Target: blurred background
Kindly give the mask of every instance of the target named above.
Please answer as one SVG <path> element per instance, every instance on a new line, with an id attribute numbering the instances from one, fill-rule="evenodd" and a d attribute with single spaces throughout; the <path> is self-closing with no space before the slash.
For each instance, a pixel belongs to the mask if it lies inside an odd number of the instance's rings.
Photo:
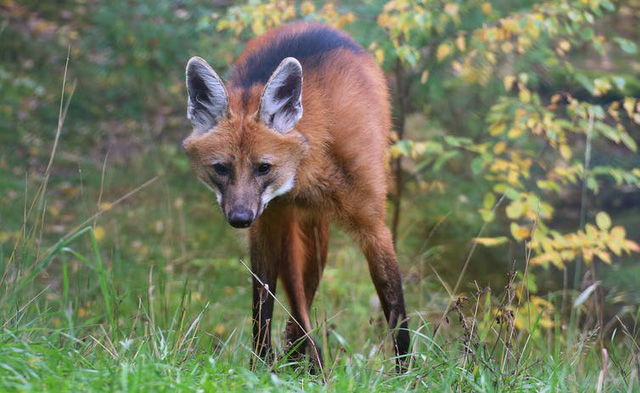
<path id="1" fill-rule="evenodd" d="M 585 326 L 611 327 L 637 310 L 640 299 L 640 157 L 636 151 L 640 135 L 640 1 L 583 0 L 579 1 L 474 0 L 464 1 L 245 1 L 32 0 L 1 0 L 0 15 L 0 300 L 19 312 L 6 323 L 18 324 L 22 314 L 39 312 L 19 307 L 31 298 L 44 309 L 59 310 L 42 317 L 46 326 L 91 324 L 110 318 L 114 324 L 128 324 L 143 298 L 168 325 L 176 308 L 199 311 L 209 304 L 203 320 L 210 334 L 223 339 L 236 327 L 250 324 L 250 274 L 237 259 L 248 260 L 245 234 L 227 225 L 210 193 L 197 182 L 179 145 L 191 130 L 186 115 L 185 63 L 193 55 L 203 56 L 224 79 L 247 41 L 272 27 L 297 20 L 318 20 L 346 30 L 374 57 L 386 73 L 393 98 L 395 136 L 390 146 L 395 184 L 389 195 L 388 222 L 394 233 L 410 312 L 435 321 L 446 311 L 451 298 L 515 287 L 514 301 L 552 326 L 554 315 L 568 316 L 571 300 L 584 293 L 580 303 Z M 321 285 L 313 318 L 384 334 L 374 290 L 362 255 L 345 233 L 333 227 L 328 267 Z M 342 329 L 355 345 L 368 336 L 361 330 Z M 96 243 L 74 235 L 90 226 Z M 357 319 L 346 322 L 339 315 L 345 310 Z"/>

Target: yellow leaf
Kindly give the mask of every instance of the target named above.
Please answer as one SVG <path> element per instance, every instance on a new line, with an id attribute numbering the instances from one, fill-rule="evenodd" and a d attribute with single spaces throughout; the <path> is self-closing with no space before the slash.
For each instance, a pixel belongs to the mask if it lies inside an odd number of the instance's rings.
<path id="1" fill-rule="evenodd" d="M 561 157 L 568 161 L 569 160 L 571 159 L 572 153 L 570 148 L 565 144 L 561 144 L 559 148 L 559 150 Z"/>
<path id="2" fill-rule="evenodd" d="M 490 14 L 492 10 L 492 6 L 490 2 L 486 2 L 482 4 L 482 11 L 485 15 L 489 15 Z"/>
<path id="3" fill-rule="evenodd" d="M 565 52 L 569 51 L 571 49 L 571 45 L 569 41 L 565 40 L 561 40 L 558 44 L 558 47 Z"/>
<path id="4" fill-rule="evenodd" d="M 624 243 L 615 241 L 609 241 L 607 244 L 607 245 L 612 252 L 617 256 L 621 256 L 622 252 L 622 247 L 620 246 Z"/>
<path id="5" fill-rule="evenodd" d="M 596 223 L 598 227 L 602 230 L 608 230 L 611 226 L 611 219 L 609 215 L 605 212 L 599 212 L 596 216 Z"/>
<path id="6" fill-rule="evenodd" d="M 522 131 L 520 128 L 516 127 L 514 127 L 507 133 L 508 138 L 513 139 L 517 138 L 522 135 Z"/>
<path id="7" fill-rule="evenodd" d="M 505 210 L 506 212 L 507 217 L 511 219 L 515 219 L 520 218 L 524 211 L 524 205 L 521 201 L 517 200 L 509 204 Z"/>
<path id="8" fill-rule="evenodd" d="M 635 103 L 635 99 L 630 97 L 628 97 L 624 99 L 624 101 L 623 106 L 627 113 L 629 117 L 633 117 L 632 116 L 634 109 Z"/>
<path id="9" fill-rule="evenodd" d="M 491 136 L 496 136 L 501 134 L 505 131 L 506 127 L 505 123 L 500 122 L 499 123 L 495 123 L 490 125 L 489 130 L 489 132 Z"/>
<path id="10" fill-rule="evenodd" d="M 585 226 L 585 230 L 587 237 L 589 241 L 593 242 L 597 241 L 598 237 L 598 232 L 596 227 L 591 224 L 586 224 Z"/>
<path id="11" fill-rule="evenodd" d="M 385 13 L 383 13 L 378 16 L 377 21 L 378 25 L 382 27 L 387 27 L 390 19 L 389 14 Z"/>
<path id="12" fill-rule="evenodd" d="M 503 53 L 508 54 L 512 52 L 514 48 L 513 44 L 511 42 L 507 41 L 501 45 L 501 49 Z"/>
<path id="13" fill-rule="evenodd" d="M 219 324 L 214 328 L 214 332 L 219 335 L 223 335 L 226 330 L 225 326 L 223 324 Z"/>
<path id="14" fill-rule="evenodd" d="M 466 44 L 465 39 L 463 35 L 459 35 L 455 42 L 456 44 L 456 46 L 461 52 L 465 50 L 466 46 Z"/>
<path id="15" fill-rule="evenodd" d="M 500 154 L 505 151 L 507 146 L 506 142 L 502 141 L 500 141 L 494 146 L 493 150 L 496 155 Z"/>
<path id="16" fill-rule="evenodd" d="M 519 98 L 521 102 L 526 104 L 530 102 L 531 98 L 531 95 L 528 89 L 524 88 L 522 88 L 519 93 Z"/>
<path id="17" fill-rule="evenodd" d="M 405 155 L 404 152 L 400 146 L 396 145 L 392 145 L 389 150 L 390 154 L 392 157 L 393 158 L 397 158 Z"/>
<path id="18" fill-rule="evenodd" d="M 512 75 L 507 75 L 509 76 L 505 76 L 503 80 L 504 86 L 507 91 L 511 90 L 516 79 L 516 77 Z"/>
<path id="19" fill-rule="evenodd" d="M 314 12 L 315 10 L 315 6 L 313 2 L 311 1 L 303 1 L 300 6 L 301 7 L 301 11 L 303 15 L 308 15 Z"/>
<path id="20" fill-rule="evenodd" d="M 286 20 L 288 20 L 294 18 L 296 15 L 296 10 L 294 5 L 290 5 L 290 6 L 286 8 L 283 14 L 283 18 Z M 277 25 L 275 26 L 280 25 L 280 21 L 278 21 Z"/>
<path id="21" fill-rule="evenodd" d="M 60 209 L 56 206 L 52 205 L 48 207 L 48 209 L 50 213 L 53 217 L 57 217 L 59 215 L 60 211 Z"/>
<path id="22" fill-rule="evenodd" d="M 612 228 L 610 233 L 612 241 L 619 241 L 621 242 L 627 235 L 627 231 L 622 227 L 618 225 Z"/>
<path id="23" fill-rule="evenodd" d="M 111 203 L 107 202 L 101 202 L 98 207 L 100 211 L 105 211 L 110 210 L 113 206 Z"/>
<path id="24" fill-rule="evenodd" d="M 424 142 L 415 142 L 413 146 L 412 156 L 413 155 L 417 156 L 423 155 L 427 147 L 427 144 Z"/>
<path id="25" fill-rule="evenodd" d="M 618 113 L 618 111 L 620 107 L 620 102 L 618 101 L 614 101 L 609 107 L 607 110 L 609 114 L 617 120 L 619 118 Z"/>
<path id="26" fill-rule="evenodd" d="M 381 65 L 384 61 L 385 55 L 383 50 L 381 49 L 377 49 L 376 51 L 375 49 L 374 55 L 377 63 Z"/>
<path id="27" fill-rule="evenodd" d="M 99 242 L 104 239 L 106 233 L 105 232 L 104 228 L 100 226 L 96 226 L 94 229 L 94 234 L 97 241 Z"/>
<path id="28" fill-rule="evenodd" d="M 584 259 L 587 264 L 590 264 L 593 260 L 593 258 L 594 254 L 593 249 L 587 248 L 582 248 L 582 252 Z"/>
<path id="29" fill-rule="evenodd" d="M 474 242 L 481 245 L 488 247 L 498 246 L 508 242 L 508 238 L 504 236 L 500 236 L 502 237 L 494 237 L 496 238 L 488 237 L 478 237 L 473 239 Z"/>
<path id="30" fill-rule="evenodd" d="M 510 170 L 507 176 L 507 182 L 512 185 L 514 185 L 518 184 L 518 181 L 520 176 L 520 172 L 515 170 Z"/>
<path id="31" fill-rule="evenodd" d="M 251 25 L 251 29 L 253 33 L 253 34 L 257 36 L 262 34 L 265 30 L 265 27 L 262 18 L 256 18 L 252 21 L 254 22 Z"/>
<path id="32" fill-rule="evenodd" d="M 455 3 L 446 3 L 444 7 L 444 11 L 449 15 L 454 17 L 457 16 L 459 8 L 459 5 Z"/>
<path id="33" fill-rule="evenodd" d="M 572 250 L 568 249 L 570 250 L 564 250 L 560 252 L 560 254 L 563 260 L 570 261 L 574 260 L 576 257 L 576 253 Z"/>
<path id="34" fill-rule="evenodd" d="M 427 81 L 429 76 L 429 72 L 430 71 L 426 70 L 421 74 L 420 82 L 421 80 L 421 84 L 425 84 Z"/>
<path id="35" fill-rule="evenodd" d="M 640 253 L 640 245 L 637 243 L 631 240 L 625 240 L 625 244 L 626 248 L 632 252 Z"/>
<path id="36" fill-rule="evenodd" d="M 353 12 L 348 12 L 345 17 L 346 23 L 348 24 L 352 24 L 356 19 L 355 14 L 351 13 Z"/>
<path id="37" fill-rule="evenodd" d="M 530 263 L 534 265 L 541 265 L 546 266 L 550 262 L 562 270 L 564 268 L 564 264 L 560 253 L 554 252 L 546 252 L 542 254 L 531 259 Z"/>
<path id="38" fill-rule="evenodd" d="M 596 250 L 595 253 L 602 261 L 608 264 L 611 264 L 612 262 L 610 254 L 608 252 L 600 250 Z"/>
<path id="39" fill-rule="evenodd" d="M 451 49 L 448 44 L 443 43 L 438 46 L 436 56 L 438 61 L 442 61 L 445 58 L 450 55 L 451 51 Z"/>
<path id="40" fill-rule="evenodd" d="M 515 223 L 511 223 L 510 229 L 512 235 L 517 241 L 521 241 L 530 236 L 530 231 L 527 227 L 522 227 Z"/>

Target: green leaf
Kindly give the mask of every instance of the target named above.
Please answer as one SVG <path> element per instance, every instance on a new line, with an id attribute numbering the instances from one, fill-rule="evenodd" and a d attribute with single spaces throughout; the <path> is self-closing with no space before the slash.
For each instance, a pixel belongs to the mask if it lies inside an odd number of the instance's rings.
<path id="1" fill-rule="evenodd" d="M 605 0 L 601 2 L 602 7 L 608 11 L 612 12 L 615 11 L 615 6 L 612 1 Z"/>
<path id="2" fill-rule="evenodd" d="M 616 128 L 612 127 L 605 123 L 599 121 L 594 123 L 594 128 L 607 138 L 615 142 L 615 143 L 619 143 L 620 141 L 620 134 L 618 130 Z"/>
<path id="3" fill-rule="evenodd" d="M 473 143 L 473 141 L 471 138 L 461 137 L 457 137 L 448 135 L 444 137 L 444 141 L 448 144 L 453 147 L 459 147 L 469 145 Z"/>
<path id="4" fill-rule="evenodd" d="M 584 29 L 579 32 L 581 38 L 586 41 L 591 39 L 594 35 L 594 30 L 590 27 L 588 27 Z"/>
<path id="5" fill-rule="evenodd" d="M 595 88 L 592 80 L 588 78 L 588 77 L 581 73 L 576 73 L 575 76 L 576 81 L 582 85 L 585 89 L 589 91 L 589 93 L 594 94 Z"/>
<path id="6" fill-rule="evenodd" d="M 618 43 L 621 49 L 625 52 L 629 54 L 635 54 L 637 51 L 637 46 L 634 42 L 624 38 L 620 37 L 616 37 L 615 36 L 614 41 Z"/>
<path id="7" fill-rule="evenodd" d="M 413 142 L 409 140 L 399 140 L 390 148 L 390 152 L 393 157 L 405 156 L 409 156 L 413 148 Z"/>
<path id="8" fill-rule="evenodd" d="M 637 152 L 638 148 L 637 149 L 637 144 L 633 138 L 628 134 L 628 133 L 624 132 L 620 134 L 620 138 L 623 143 L 633 152 Z"/>
<path id="9" fill-rule="evenodd" d="M 442 144 L 434 141 L 427 141 L 422 144 L 424 148 L 422 154 L 429 155 L 442 153 L 444 149 L 443 148 Z"/>
<path id="10" fill-rule="evenodd" d="M 587 188 L 593 191 L 594 191 L 595 194 L 598 194 L 599 188 L 598 189 L 598 184 L 595 178 L 591 176 L 587 178 Z"/>
<path id="11" fill-rule="evenodd" d="M 507 188 L 504 192 L 504 193 L 506 196 L 508 198 L 512 200 L 516 200 L 521 198 L 521 194 L 519 192 L 512 188 Z"/>
<path id="12" fill-rule="evenodd" d="M 495 218 L 495 214 L 492 210 L 488 209 L 481 209 L 480 212 L 483 221 L 488 222 L 492 222 Z"/>
<path id="13" fill-rule="evenodd" d="M 618 76 L 614 76 L 613 79 L 613 81 L 618 89 L 621 90 L 623 90 L 626 84 L 626 80 L 622 77 Z"/>
<path id="14" fill-rule="evenodd" d="M 459 151 L 450 151 L 443 153 L 435 162 L 432 169 L 436 172 L 437 172 L 443 167 L 446 162 L 455 157 L 459 155 L 460 155 Z"/>
<path id="15" fill-rule="evenodd" d="M 524 205 L 520 200 L 516 200 L 512 202 L 512 203 L 508 205 L 506 209 L 506 213 L 507 217 L 513 220 L 518 218 L 523 214 L 524 210 Z"/>
<path id="16" fill-rule="evenodd" d="M 482 157 L 478 156 L 473 159 L 470 164 L 472 172 L 475 175 L 481 174 L 483 169 L 483 161 Z"/>
<path id="17" fill-rule="evenodd" d="M 493 208 L 494 204 L 495 206 L 496 199 L 495 195 L 493 193 L 489 192 L 487 193 L 486 193 L 483 199 L 483 207 L 489 209 Z"/>

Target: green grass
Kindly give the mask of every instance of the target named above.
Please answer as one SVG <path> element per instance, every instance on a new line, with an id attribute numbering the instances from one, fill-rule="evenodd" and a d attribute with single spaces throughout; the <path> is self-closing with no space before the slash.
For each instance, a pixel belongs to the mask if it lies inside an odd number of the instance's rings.
<path id="1" fill-rule="evenodd" d="M 391 345 L 363 256 L 345 234 L 334 228 L 328 264 L 312 312 L 317 341 L 324 350 L 326 380 L 309 374 L 309 364 L 292 364 L 283 355 L 283 335 L 286 312 L 276 305 L 274 324 L 275 365 L 263 365 L 252 355 L 250 331 L 251 275 L 240 261 L 247 260 L 245 234 L 227 226 L 214 204 L 214 198 L 196 182 L 181 151 L 174 144 L 154 142 L 152 136 L 139 136 L 145 149 L 133 160 L 98 163 L 81 159 L 84 146 L 66 145 L 62 137 L 50 177 L 22 169 L 24 157 L 8 155 L 0 166 L 0 184 L 6 192 L 0 196 L 0 391 L 162 392 L 167 391 L 346 391 L 527 392 L 640 391 L 635 321 L 624 321 L 627 327 L 601 343 L 596 329 L 577 328 L 558 310 L 539 313 L 527 302 L 529 286 L 516 274 L 491 290 L 476 287 L 477 277 L 463 275 L 457 293 L 448 293 L 460 277 L 451 274 L 435 275 L 440 271 L 404 252 L 402 237 L 398 248 L 412 330 L 412 362 L 408 373 L 396 375 Z M 414 239 L 419 245 L 421 255 L 428 255 L 430 243 Z M 562 294 L 551 293 L 545 299 L 557 305 Z M 464 260 L 448 262 L 454 271 L 461 271 Z M 47 163 L 47 154 L 40 152 L 39 161 Z M 572 314 L 583 320 L 580 306 Z"/>
<path id="2" fill-rule="evenodd" d="M 250 274 L 238 259 L 246 259 L 244 243 L 235 230 L 227 229 L 205 190 L 189 188 L 180 170 L 175 176 L 163 175 L 117 205 L 110 206 L 94 220 L 79 215 L 65 227 L 70 231 L 55 235 L 57 221 L 65 212 L 37 214 L 27 227 L 27 239 L 12 234 L 12 242 L 3 243 L 0 348 L 0 391 L 391 391 L 428 390 L 437 391 L 596 391 L 603 362 L 595 333 L 563 331 L 561 315 L 555 314 L 556 327 L 541 328 L 534 317 L 529 326 L 531 331 L 514 329 L 515 320 L 496 321 L 494 310 L 509 303 L 507 294 L 467 291 L 468 299 L 452 309 L 436 336 L 433 329 L 446 309 L 449 297 L 433 274 L 404 275 L 414 341 L 412 370 L 400 376 L 394 373 L 393 355 L 362 255 L 344 234 L 334 230 L 330 259 L 313 311 L 317 340 L 325 349 L 327 383 L 308 373 L 308 365 L 292 365 L 282 359 L 274 370 L 266 365 L 251 369 L 250 306 Z M 638 391 L 637 373 L 630 347 L 632 340 L 620 333 L 608 346 L 609 361 L 602 391 Z M 141 185 L 126 177 L 106 173 L 102 201 L 112 201 Z M 274 343 L 280 361 L 286 313 L 278 307 L 274 320 Z M 85 181 L 83 191 L 75 194 L 97 202 L 101 181 L 92 190 Z M 126 167 L 151 179 L 159 173 L 134 166 Z M 57 185 L 49 186 L 48 207 L 59 197 Z M 64 204 L 71 211 L 82 203 L 70 200 Z M 405 259 L 402 270 L 409 273 L 412 268 Z M 90 221 L 73 232 L 76 223 Z M 126 170 L 115 165 L 110 171 Z"/>

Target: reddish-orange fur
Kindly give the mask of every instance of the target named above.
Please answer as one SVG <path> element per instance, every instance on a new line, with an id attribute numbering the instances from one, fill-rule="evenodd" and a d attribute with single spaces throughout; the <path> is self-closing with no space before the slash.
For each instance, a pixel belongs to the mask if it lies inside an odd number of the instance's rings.
<path id="1" fill-rule="evenodd" d="M 292 345 L 301 339 L 303 344 L 296 353 L 302 353 L 307 343 L 311 343 L 310 357 L 320 365 L 320 359 L 312 342 L 305 339 L 305 333 L 312 330 L 309 310 L 326 262 L 330 219 L 334 220 L 348 231 L 360 245 L 367 259 L 372 278 L 391 328 L 401 327 L 394 341 L 399 355 L 407 354 L 409 341 L 402 289 L 395 253 L 390 233 L 384 222 L 387 187 L 387 156 L 391 125 L 389 98 L 385 77 L 369 54 L 338 49 L 331 52 L 327 61 L 304 75 L 302 93 L 303 116 L 293 131 L 281 135 L 265 129 L 257 115 L 264 85 L 254 85 L 247 94 L 243 89 L 233 85 L 227 86 L 229 98 L 229 117 L 218 124 L 214 132 L 189 136 L 184 144 L 196 170 L 202 178 L 210 158 L 228 155 L 240 166 L 244 160 L 250 165 L 251 157 L 275 156 L 274 168 L 287 172 L 295 165 L 295 184 L 291 191 L 272 200 L 250 228 L 252 271 L 275 292 L 276 277 L 280 278 L 291 305 L 291 313 L 301 327 L 294 320 L 288 323 L 286 338 Z M 254 280 L 254 337 L 257 354 L 268 357 L 270 349 L 270 321 L 273 304 L 259 283 Z M 249 42 L 235 65 L 240 66 L 255 51 L 272 44 L 283 35 L 303 31 L 313 25 L 299 23 L 273 30 Z M 251 181 L 238 179 L 240 191 L 226 198 L 249 198 L 247 188 Z M 222 204 L 223 211 L 234 202 L 227 199 Z"/>

